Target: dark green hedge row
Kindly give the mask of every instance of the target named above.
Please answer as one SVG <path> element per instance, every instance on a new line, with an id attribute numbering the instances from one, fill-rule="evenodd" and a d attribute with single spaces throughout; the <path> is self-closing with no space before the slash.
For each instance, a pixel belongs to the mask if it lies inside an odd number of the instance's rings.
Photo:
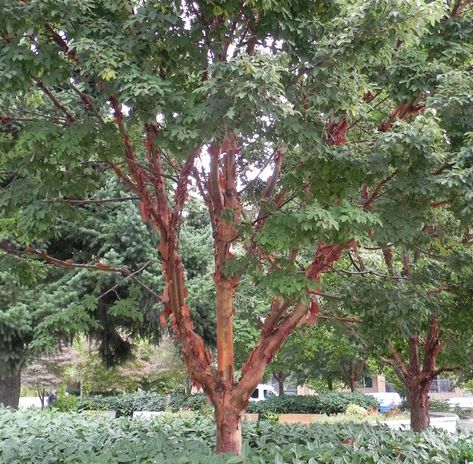
<path id="1" fill-rule="evenodd" d="M 168 396 L 155 393 L 136 393 L 117 396 L 97 396 L 81 398 L 78 404 L 78 411 L 91 410 L 108 410 L 117 411 L 117 416 L 131 416 L 134 411 L 178 411 L 184 409 L 199 411 L 208 404 L 206 397 L 202 394 L 188 396 L 181 394 L 175 394 Z M 264 414 L 262 415 L 273 414 L 297 413 L 304 414 L 335 414 L 345 412 L 349 404 L 354 404 L 369 409 L 378 408 L 378 403 L 374 398 L 360 393 L 346 393 L 333 392 L 310 396 L 289 396 L 281 398 L 275 397 L 262 402 L 250 403 L 246 412 Z"/>
<path id="2" fill-rule="evenodd" d="M 369 410 L 378 408 L 378 402 L 371 396 L 365 395 L 361 393 L 350 393 L 330 392 L 312 396 L 296 396 L 274 397 L 267 400 L 255 403 L 250 403 L 247 412 L 263 414 L 286 414 L 290 413 L 301 414 L 336 414 L 345 412 L 349 404 L 355 404 Z"/>
<path id="3" fill-rule="evenodd" d="M 207 400 L 205 395 L 201 394 L 192 395 L 188 396 L 181 394 L 164 395 L 156 393 L 144 392 L 140 393 L 127 394 L 116 396 L 99 396 L 101 395 L 80 398 L 78 404 L 78 411 L 93 410 L 104 410 L 116 411 L 117 417 L 124 416 L 131 416 L 134 411 L 171 411 L 175 412 L 184 409 L 199 411 L 207 405 Z"/>

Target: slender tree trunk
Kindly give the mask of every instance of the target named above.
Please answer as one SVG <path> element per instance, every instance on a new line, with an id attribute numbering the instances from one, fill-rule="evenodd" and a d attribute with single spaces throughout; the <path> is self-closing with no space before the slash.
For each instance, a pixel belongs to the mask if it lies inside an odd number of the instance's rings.
<path id="1" fill-rule="evenodd" d="M 278 380 L 279 397 L 283 397 L 285 396 L 284 387 L 284 378 L 282 377 L 281 376 Z"/>
<path id="2" fill-rule="evenodd" d="M 333 391 L 333 381 L 331 377 L 330 377 L 328 378 L 327 379 L 327 386 L 329 391 Z"/>
<path id="3" fill-rule="evenodd" d="M 281 397 L 285 396 L 284 387 L 284 382 L 286 377 L 284 373 L 282 372 L 276 372 L 273 374 L 276 379 L 278 383 L 278 393 L 279 397 Z"/>
<path id="4" fill-rule="evenodd" d="M 20 370 L 18 370 L 13 372 L 7 368 L 2 370 L 0 377 L 0 404 L 11 407 L 11 408 L 18 409 L 20 393 Z"/>
<path id="5" fill-rule="evenodd" d="M 45 393 L 46 393 L 44 388 L 40 389 L 38 389 L 38 396 L 40 400 L 41 404 L 41 408 L 43 411 L 45 404 Z"/>
<path id="6" fill-rule="evenodd" d="M 190 395 L 192 392 L 192 380 L 189 374 L 188 376 L 187 374 L 185 384 L 184 389 L 185 387 L 185 393 L 186 395 Z"/>
<path id="7" fill-rule="evenodd" d="M 429 385 L 424 385 L 414 384 L 409 391 L 410 415 L 410 420 L 411 430 L 418 432 L 428 429 L 430 425 L 429 404 L 429 397 L 428 395 Z"/>
<path id="8" fill-rule="evenodd" d="M 241 454 L 242 441 L 241 432 L 241 411 L 240 411 L 228 404 L 223 403 L 215 408 L 216 432 L 216 449 L 217 453 L 223 453 L 230 452 L 239 455 Z"/>
<path id="9" fill-rule="evenodd" d="M 354 361 L 352 360 L 350 360 L 349 367 L 349 387 L 351 392 L 354 392 L 356 387 L 356 375 Z"/>
<path id="10" fill-rule="evenodd" d="M 350 377 L 349 383 L 349 387 L 351 392 L 355 392 L 356 386 L 356 379 L 354 377 Z"/>

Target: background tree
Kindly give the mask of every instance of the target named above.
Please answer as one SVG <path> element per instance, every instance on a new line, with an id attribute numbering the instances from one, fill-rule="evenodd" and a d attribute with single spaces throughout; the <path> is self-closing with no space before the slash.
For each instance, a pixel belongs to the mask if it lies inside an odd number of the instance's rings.
<path id="1" fill-rule="evenodd" d="M 28 358 L 44 350 L 54 349 L 58 340 L 68 340 L 83 332 L 96 341 L 100 359 L 93 359 L 97 370 L 103 359 L 106 365 L 99 368 L 103 374 L 110 367 L 125 363 L 133 357 L 134 339 L 141 337 L 156 343 L 160 341 L 161 331 L 158 313 L 155 308 L 159 297 L 152 289 L 162 288 L 161 280 L 156 275 L 157 263 L 147 258 L 153 254 L 152 235 L 142 223 L 131 200 L 127 199 L 114 182 L 109 181 L 86 203 L 73 203 L 73 214 L 80 219 L 80 227 L 62 224 L 46 246 L 51 253 L 64 262 L 75 259 L 85 262 L 98 258 L 114 267 L 117 273 L 105 273 L 95 267 L 67 270 L 48 265 L 43 265 L 29 258 L 25 261 L 9 257 L 4 266 L 10 263 L 8 273 L 12 272 L 14 265 L 26 278 L 36 276 L 35 286 L 15 288 L 13 294 L 5 291 L 5 316 L 15 326 L 21 317 L 25 317 L 24 332 L 15 345 L 9 345 L 5 350 L 19 370 Z M 208 264 L 211 259 L 209 240 L 209 225 L 203 222 L 198 206 L 194 206 L 188 210 L 189 220 L 182 232 L 182 244 L 186 251 L 190 286 L 200 289 L 192 294 L 198 303 L 194 316 L 198 332 L 202 334 L 211 346 L 215 343 L 215 330 L 209 317 L 208 286 L 202 285 L 203 277 L 209 273 Z M 4 241 L 10 252 L 18 253 L 19 248 L 14 242 Z M 115 202 L 103 204 L 100 199 L 106 196 L 114 198 Z M 18 400 L 16 395 L 9 405 L 17 407 Z M 0 402 L 7 402 L 6 396 L 1 396 Z M 135 269 L 131 279 L 129 269 Z M 110 371 L 108 377 L 117 375 Z M 16 392 L 19 384 L 14 382 Z M 18 329 L 10 326 L 11 331 Z"/>
<path id="2" fill-rule="evenodd" d="M 55 351 L 46 356 L 45 355 L 37 357 L 31 360 L 23 370 L 21 374 L 21 384 L 22 388 L 33 389 L 36 391 L 41 403 L 41 408 L 44 409 L 46 399 L 51 391 L 60 387 L 65 387 L 67 383 L 66 373 L 77 363 L 77 354 L 73 348 L 69 346 L 59 346 Z"/>
<path id="3" fill-rule="evenodd" d="M 291 380 L 299 385 L 317 386 L 317 390 L 324 389 L 332 390 L 335 386 L 348 386 L 352 392 L 357 388 L 357 383 L 369 372 L 368 361 L 369 355 L 365 346 L 347 332 L 346 328 L 338 324 L 332 324 L 328 325 L 323 321 L 314 326 L 304 326 L 297 331 L 295 336 L 290 338 L 271 365 L 273 371 L 290 374 Z"/>
<path id="4" fill-rule="evenodd" d="M 166 337 L 156 346 L 144 341 L 136 343 L 132 359 L 116 366 L 108 367 L 104 364 L 97 347 L 92 344 L 84 343 L 80 344 L 78 361 L 74 368 L 74 377 L 80 382 L 81 390 L 87 394 L 119 393 L 134 392 L 140 389 L 157 391 L 161 393 L 168 393 L 172 391 L 184 390 L 186 376 L 178 353 L 170 338 Z"/>
<path id="5" fill-rule="evenodd" d="M 162 320 L 169 316 L 174 335 L 180 341 L 186 366 L 195 383 L 204 388 L 214 406 L 217 425 L 217 451 L 241 451 L 240 418 L 250 396 L 275 354 L 298 325 L 317 316 L 321 275 L 332 270 L 344 253 L 362 244 L 370 245 L 376 227 L 377 239 L 420 229 L 432 202 L 445 201 L 448 189 L 434 173 L 454 171 L 459 206 L 472 192 L 462 173 L 469 170 L 469 161 L 446 138 L 437 116 L 426 99 L 454 71 L 468 76 L 471 47 L 469 1 L 390 1 L 345 0 L 338 2 L 175 2 L 71 3 L 43 1 L 24 3 L 8 0 L 0 20 L 2 47 L 0 102 L 3 122 L 21 121 L 25 124 L 18 138 L 5 138 L 2 172 L 11 172 L 15 165 L 18 175 L 2 193 L 2 209 L 10 235 L 29 246 L 25 232 L 48 238 L 71 213 L 64 199 L 86 200 L 100 182 L 98 170 L 86 171 L 85 167 L 98 162 L 110 170 L 139 198 L 140 218 L 160 235 L 158 249 L 163 276 Z M 217 344 L 217 366 L 214 370 L 211 353 L 193 327 L 179 238 L 191 181 L 207 207 L 212 226 Z M 272 298 L 258 341 L 235 379 L 233 340 L 233 298 L 244 274 Z M 75 268 L 84 263 L 26 249 L 49 263 Z M 411 212 L 408 226 L 392 219 L 400 209 Z M 96 260 L 88 266 L 100 271 L 114 271 L 108 262 Z M 271 171 L 266 183 L 254 182 L 253 173 Z M 377 203 L 391 185 L 392 203 Z M 311 253 L 299 253 L 311 244 Z"/>
<path id="6" fill-rule="evenodd" d="M 411 411 L 411 426 L 413 430 L 421 430 L 429 427 L 429 409 L 428 392 L 433 380 L 440 374 L 446 372 L 457 372 L 470 367 L 473 350 L 473 340 L 469 327 L 472 318 L 471 307 L 472 294 L 471 279 L 473 258 L 470 247 L 462 244 L 463 228 L 449 213 L 439 212 L 432 217 L 429 225 L 425 226 L 423 240 L 416 245 L 397 247 L 394 241 L 382 252 L 369 251 L 363 259 L 364 271 L 354 269 L 342 271 L 350 273 L 351 284 L 346 284 L 345 302 L 351 313 L 356 315 L 361 321 L 352 329 L 362 336 L 360 342 L 367 350 L 377 354 L 384 363 L 392 368 L 405 388 Z"/>

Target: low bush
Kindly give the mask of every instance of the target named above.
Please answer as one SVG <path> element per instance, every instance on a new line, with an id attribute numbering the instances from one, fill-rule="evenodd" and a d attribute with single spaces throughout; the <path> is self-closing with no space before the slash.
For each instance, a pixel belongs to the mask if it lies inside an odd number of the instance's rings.
<path id="1" fill-rule="evenodd" d="M 469 408 L 463 408 L 459 406 L 455 406 L 453 409 L 453 412 L 458 415 L 460 419 L 467 419 L 473 416 L 473 409 Z"/>
<path id="2" fill-rule="evenodd" d="M 187 396 L 182 394 L 164 395 L 156 393 L 142 392 L 121 395 L 117 396 L 99 396 L 101 395 L 80 398 L 77 407 L 77 411 L 96 410 L 107 410 L 116 411 L 117 417 L 126 416 L 131 416 L 134 411 L 164 411 L 168 410 L 173 412 L 185 409 L 200 411 L 207 405 L 207 400 L 205 395 L 201 394 Z"/>
<path id="3" fill-rule="evenodd" d="M 368 410 L 379 407 L 378 403 L 374 397 L 360 393 L 350 393 L 330 392 L 312 396 L 296 396 L 274 397 L 261 402 L 250 403 L 247 412 L 252 413 L 266 414 L 270 413 L 283 414 L 325 414 L 329 415 L 333 414 L 344 413 L 350 404 L 356 405 Z"/>
<path id="4" fill-rule="evenodd" d="M 404 431 L 394 431 L 384 428 L 365 425 L 349 425 L 316 424 L 310 426 L 270 424 L 264 421 L 243 423 L 243 456 L 216 456 L 213 451 L 215 444 L 215 426 L 211 417 L 189 412 L 174 415 L 166 414 L 153 421 L 131 420 L 127 418 L 112 419 L 101 417 L 88 417 L 79 414 L 50 411 L 15 411 L 0 408 L 0 462 L 11 464 L 173 464 L 253 464 L 276 463 L 299 464 L 315 463 L 322 464 L 346 463 L 355 464 L 408 464 L 453 463 L 464 464 L 473 461 L 473 436 L 450 434 L 436 430 L 419 433 Z"/>
<path id="5" fill-rule="evenodd" d="M 452 408 L 451 407 L 448 401 L 431 399 L 429 401 L 429 406 L 431 411 L 436 412 L 450 412 Z"/>
<path id="6" fill-rule="evenodd" d="M 164 395 L 146 392 L 127 394 L 116 396 L 96 396 L 80 398 L 77 408 L 79 412 L 87 410 L 109 410 L 116 411 L 117 417 L 124 416 L 131 416 L 134 411 L 170 411 L 175 412 L 181 410 L 201 411 L 208 408 L 208 402 L 205 394 L 197 394 L 188 396 L 181 394 Z M 250 403 L 247 412 L 260 414 L 264 417 L 275 414 L 299 413 L 304 414 L 336 414 L 345 412 L 348 406 L 352 404 L 369 410 L 378 407 L 378 403 L 373 397 L 359 393 L 347 393 L 331 392 L 312 396 L 300 396 L 274 397 L 262 402 Z"/>
<path id="7" fill-rule="evenodd" d="M 61 394 L 52 402 L 51 407 L 60 411 L 64 412 L 77 411 L 78 407 L 79 399 L 77 396 L 71 395 L 66 396 L 66 395 Z"/>

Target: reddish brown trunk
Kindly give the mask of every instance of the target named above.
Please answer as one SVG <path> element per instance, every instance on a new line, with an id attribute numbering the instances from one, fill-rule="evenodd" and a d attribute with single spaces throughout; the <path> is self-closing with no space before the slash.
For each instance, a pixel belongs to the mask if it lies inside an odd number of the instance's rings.
<path id="1" fill-rule="evenodd" d="M 428 394 L 429 386 L 425 385 L 414 384 L 409 390 L 410 416 L 410 422 L 411 430 L 418 432 L 428 429 L 430 425 L 429 404 L 429 398 Z"/>
<path id="2" fill-rule="evenodd" d="M 241 453 L 242 440 L 241 435 L 241 411 L 239 411 L 234 407 L 227 403 L 228 404 L 223 403 L 215 408 L 216 432 L 216 449 L 217 453 L 224 453 L 228 452 L 240 455 Z"/>
<path id="3" fill-rule="evenodd" d="M 408 401 L 410 409 L 410 422 L 411 430 L 418 432 L 426 429 L 430 426 L 429 403 L 428 391 L 433 380 L 443 369 L 436 369 L 436 361 L 439 354 L 442 350 L 442 346 L 439 341 L 441 335 L 439 321 L 434 318 L 431 322 L 427 335 L 423 344 L 424 352 L 423 360 L 421 365 L 419 353 L 420 338 L 418 334 L 414 334 L 409 337 L 408 343 L 409 363 L 404 363 L 399 352 L 391 342 L 390 349 L 393 356 L 393 360 L 383 360 L 394 368 L 396 373 L 408 389 Z"/>
<path id="4" fill-rule="evenodd" d="M 233 385 L 233 371 L 234 359 L 233 336 L 233 305 L 234 285 L 228 281 L 219 282 L 216 278 L 216 296 L 217 342 L 217 356 L 218 376 L 219 380 L 225 384 L 226 388 L 231 388 Z"/>

